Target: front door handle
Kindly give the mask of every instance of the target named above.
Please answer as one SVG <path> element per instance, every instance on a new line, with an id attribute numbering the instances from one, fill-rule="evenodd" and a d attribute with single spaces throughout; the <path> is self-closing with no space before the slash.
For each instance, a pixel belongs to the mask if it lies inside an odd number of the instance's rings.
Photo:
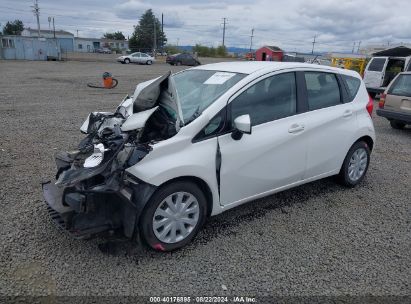
<path id="1" fill-rule="evenodd" d="M 351 110 L 347 110 L 343 113 L 343 117 L 351 117 L 353 113 L 353 111 Z"/>
<path id="2" fill-rule="evenodd" d="M 304 125 L 297 124 L 293 124 L 293 126 L 292 124 L 288 130 L 289 133 L 298 133 L 304 131 Z"/>

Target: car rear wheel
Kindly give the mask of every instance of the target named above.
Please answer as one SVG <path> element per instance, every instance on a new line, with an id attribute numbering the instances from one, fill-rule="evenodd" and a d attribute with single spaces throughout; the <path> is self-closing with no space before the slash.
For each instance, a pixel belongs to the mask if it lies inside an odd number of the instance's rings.
<path id="1" fill-rule="evenodd" d="M 124 61 L 124 63 L 129 64 L 130 63 L 130 59 L 126 58 Z"/>
<path id="2" fill-rule="evenodd" d="M 149 59 L 146 63 L 147 65 L 151 65 L 152 63 L 151 59 L 150 61 Z"/>
<path id="3" fill-rule="evenodd" d="M 195 236 L 203 225 L 205 221 L 207 210 L 206 198 L 200 188 L 194 183 L 181 181 L 166 185 L 158 190 L 149 201 L 141 216 L 139 227 L 141 238 L 152 248 L 159 251 L 172 251 L 180 248 L 188 244 Z"/>
<path id="4" fill-rule="evenodd" d="M 393 120 L 391 120 L 390 123 L 391 127 L 395 129 L 402 129 L 404 128 L 406 124 L 404 123 Z"/>
<path id="5" fill-rule="evenodd" d="M 339 179 L 342 184 L 349 187 L 354 187 L 363 180 L 368 169 L 370 158 L 370 151 L 367 143 L 363 141 L 358 141 L 351 147 L 346 156 L 339 174 Z"/>
<path id="6" fill-rule="evenodd" d="M 176 64 L 177 66 L 181 66 L 182 62 L 181 64 L 181 61 L 177 61 Z"/>

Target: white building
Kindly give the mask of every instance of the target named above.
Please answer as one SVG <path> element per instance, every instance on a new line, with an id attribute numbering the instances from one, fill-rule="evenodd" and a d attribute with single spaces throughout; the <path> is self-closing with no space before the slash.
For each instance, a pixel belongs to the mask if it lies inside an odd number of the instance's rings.
<path id="1" fill-rule="evenodd" d="M 51 39 L 51 38 L 55 38 L 57 39 L 61 49 L 62 50 L 66 52 L 69 51 L 74 51 L 74 34 L 71 33 L 66 31 L 60 30 L 52 31 L 54 30 L 40 30 L 40 37 Z M 30 37 L 38 37 L 38 30 L 36 29 L 26 28 L 22 31 L 21 36 Z"/>

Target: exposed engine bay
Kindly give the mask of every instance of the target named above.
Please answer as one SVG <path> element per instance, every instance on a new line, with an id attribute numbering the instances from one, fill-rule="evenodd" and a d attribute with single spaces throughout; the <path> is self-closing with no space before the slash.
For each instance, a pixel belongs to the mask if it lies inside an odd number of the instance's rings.
<path id="1" fill-rule="evenodd" d="M 178 97 L 169 72 L 161 77 L 139 84 L 132 97 L 126 96 L 114 113 L 102 112 L 91 112 L 80 129 L 86 136 L 74 151 L 56 153 L 55 158 L 57 168 L 56 181 L 43 183 L 43 193 L 50 214 L 58 226 L 71 233 L 78 238 L 84 238 L 106 231 L 121 229 L 126 237 L 132 237 L 135 229 L 136 218 L 141 211 L 156 187 L 145 183 L 126 173 L 126 169 L 136 164 L 150 152 L 154 143 L 165 140 L 175 135 L 183 124 L 181 109 L 176 101 Z"/>

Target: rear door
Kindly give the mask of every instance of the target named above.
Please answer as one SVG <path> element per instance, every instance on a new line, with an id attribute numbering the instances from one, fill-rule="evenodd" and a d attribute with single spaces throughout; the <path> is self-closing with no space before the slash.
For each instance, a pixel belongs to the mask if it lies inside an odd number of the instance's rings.
<path id="1" fill-rule="evenodd" d="M 344 103 L 344 98 L 347 94 L 346 88 L 340 79 L 337 74 L 317 71 L 305 71 L 306 93 L 309 112 L 302 114 L 307 117 L 305 130 L 308 143 L 307 148 L 307 165 L 304 179 L 317 178 L 328 175 L 332 172 L 338 171 L 347 152 L 352 143 L 352 134 L 356 132 L 357 128 L 357 122 L 351 102 Z"/>
<path id="2" fill-rule="evenodd" d="M 365 70 L 364 75 L 364 81 L 367 88 L 377 88 L 381 87 L 384 79 L 385 70 L 387 66 L 389 57 L 373 57 L 368 64 Z"/>

